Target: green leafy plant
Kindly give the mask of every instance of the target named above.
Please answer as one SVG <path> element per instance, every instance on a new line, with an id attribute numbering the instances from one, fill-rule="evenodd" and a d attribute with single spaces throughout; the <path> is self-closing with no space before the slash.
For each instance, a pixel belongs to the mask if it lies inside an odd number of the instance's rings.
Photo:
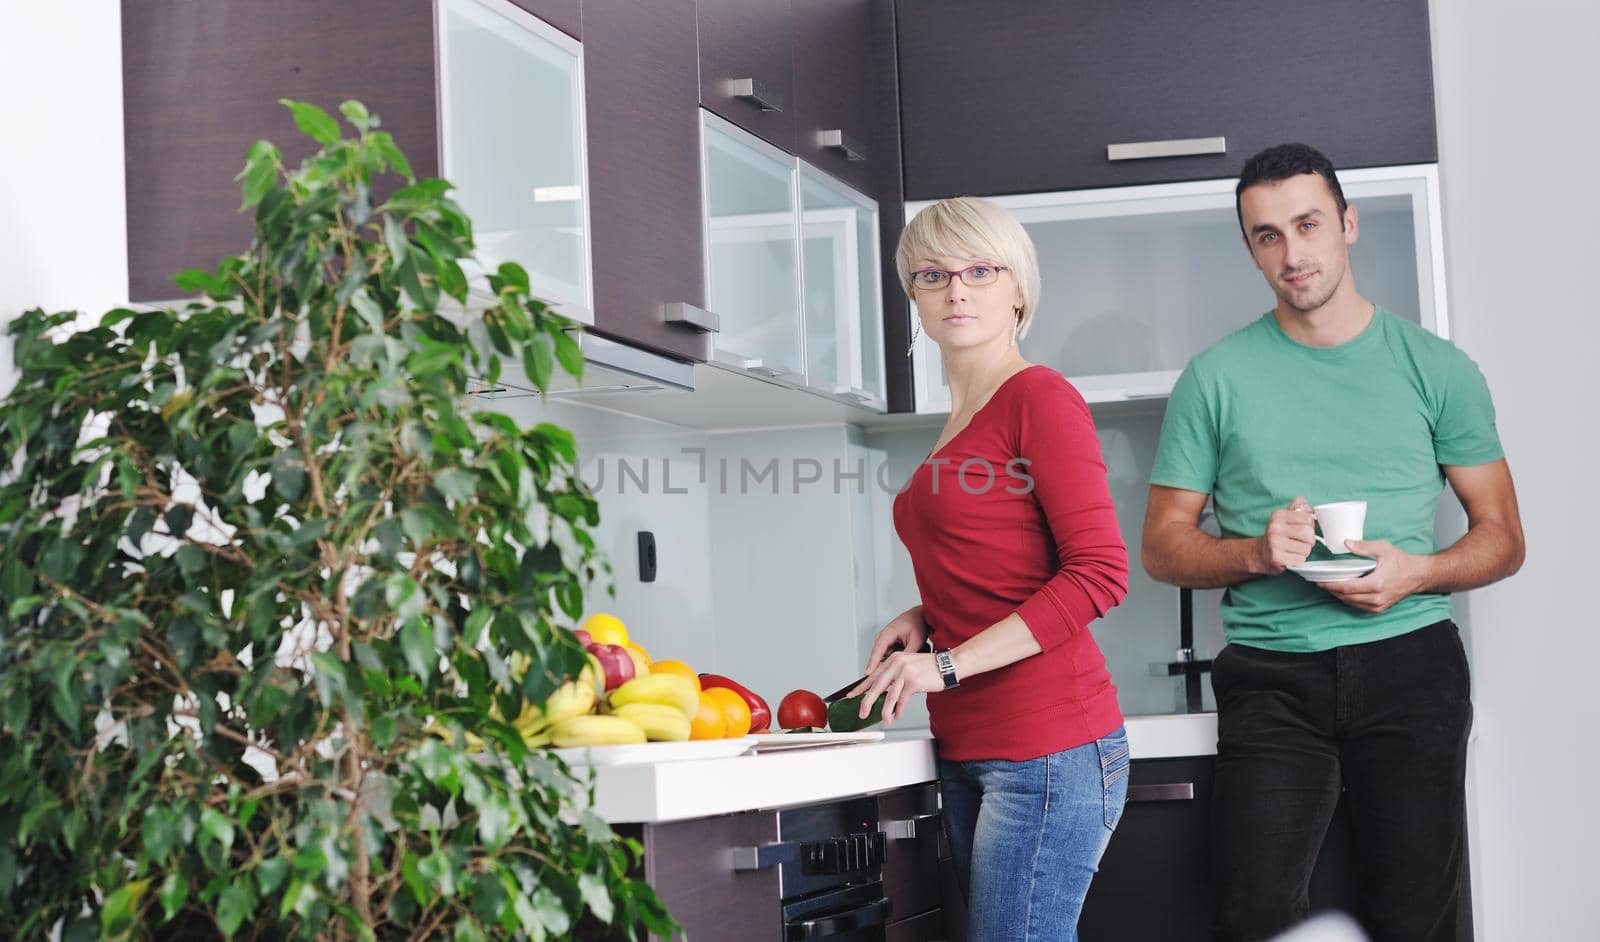
<path id="1" fill-rule="evenodd" d="M 59 924 L 66 938 L 566 938 L 582 920 L 667 933 L 674 928 L 649 886 L 633 878 L 640 850 L 589 812 L 590 788 L 505 721 L 580 671 L 585 654 L 558 621 L 581 615 L 585 589 L 608 571 L 587 530 L 598 522 L 597 504 L 576 472 L 573 437 L 550 423 L 528 428 L 470 403 L 469 378 L 497 379 L 502 358 L 515 356 L 542 389 L 558 366 L 577 374 L 583 361 L 562 320 L 531 297 L 526 271 L 509 263 L 487 278 L 495 299 L 480 313 L 464 316 L 472 230 L 441 179 L 414 181 L 404 155 L 359 102 L 340 108 L 355 134 L 311 104 L 284 102 L 320 149 L 294 169 L 265 141 L 251 147 L 241 176 L 245 208 L 254 207 L 255 239 L 249 252 L 178 276 L 179 286 L 204 298 L 179 310 L 114 310 L 83 330 L 72 313 L 27 312 L 11 325 L 20 379 L 0 409 L 0 919 L 14 937 L 43 937 Z M 373 185 L 398 173 L 406 183 L 380 200 Z"/>

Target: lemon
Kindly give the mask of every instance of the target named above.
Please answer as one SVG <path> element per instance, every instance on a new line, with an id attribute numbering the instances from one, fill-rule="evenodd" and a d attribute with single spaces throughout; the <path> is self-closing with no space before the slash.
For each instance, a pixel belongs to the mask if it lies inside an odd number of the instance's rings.
<path id="1" fill-rule="evenodd" d="M 589 634 L 593 642 L 599 644 L 613 644 L 624 645 L 628 640 L 628 636 L 624 623 L 614 615 L 603 613 L 596 613 L 587 617 L 580 627 Z"/>

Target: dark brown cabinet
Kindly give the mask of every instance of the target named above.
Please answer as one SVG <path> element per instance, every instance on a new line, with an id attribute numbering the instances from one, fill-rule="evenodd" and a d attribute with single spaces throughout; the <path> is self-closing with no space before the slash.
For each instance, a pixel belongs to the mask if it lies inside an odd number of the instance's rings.
<path id="1" fill-rule="evenodd" d="M 421 178 L 441 173 L 441 115 L 435 0 L 357 0 L 336 4 L 297 0 L 271 5 L 232 0 L 198 4 L 124 2 L 123 33 L 130 299 L 155 302 L 179 296 L 171 275 L 249 247 L 252 219 L 239 211 L 238 173 L 250 143 L 263 138 L 279 143 L 291 164 L 310 151 L 279 98 L 307 100 L 334 114 L 341 100 L 359 99 L 381 118 Z M 512 0 L 515 6 L 574 36 L 584 34 L 593 331 L 686 360 L 704 360 L 710 352 L 706 335 L 691 326 L 668 322 L 664 307 L 676 301 L 700 306 L 703 292 L 697 124 L 697 41 L 693 0 L 662 0 L 648 4 L 614 0 Z"/>
<path id="2" fill-rule="evenodd" d="M 667 322 L 664 306 L 679 302 L 704 307 L 704 257 L 701 201 L 695 12 L 695 0 L 583 0 L 583 23 L 591 228 L 596 332 L 685 359 L 705 361 L 710 355 L 710 336 L 686 325 Z"/>
<path id="3" fill-rule="evenodd" d="M 311 151 L 279 98 L 307 100 L 335 113 L 341 100 L 357 98 L 379 115 L 419 177 L 438 174 L 433 12 L 431 0 L 354 0 L 333 4 L 312 0 L 290 0 L 269 4 L 223 0 L 201 3 L 149 3 L 126 0 L 122 5 L 124 113 L 130 300 L 169 300 L 179 295 L 171 276 L 190 267 L 212 267 L 223 255 L 248 249 L 253 231 L 252 216 L 239 213 L 240 191 L 233 178 L 243 168 L 246 150 L 258 138 L 277 142 L 291 164 Z"/>
<path id="4" fill-rule="evenodd" d="M 875 194 L 880 180 L 874 169 L 893 155 L 884 152 L 877 128 L 883 116 L 879 105 L 893 97 L 884 94 L 873 64 L 883 56 L 893 57 L 892 44 L 886 47 L 875 34 L 873 4 L 864 0 L 797 0 L 792 8 L 795 107 L 797 132 L 794 151 L 798 157 L 868 194 Z"/>
<path id="5" fill-rule="evenodd" d="M 513 3 L 552 26 L 577 39 L 582 39 L 581 23 L 582 21 L 581 0 L 511 0 Z"/>
<path id="6" fill-rule="evenodd" d="M 1184 5 L 1156 0 L 1034 2 L 1005 0 L 974 4 L 960 0 L 903 0 L 897 5 L 906 195 L 912 201 L 957 195 L 1036 192 L 1236 176 L 1248 155 L 1273 144 L 1299 140 L 1324 150 L 1339 168 L 1433 162 L 1437 160 L 1427 0 L 1365 0 L 1315 5 L 1236 0 Z M 1107 146 L 1225 137 L 1226 153 L 1110 160 Z"/>
<path id="7" fill-rule="evenodd" d="M 792 154 L 796 149 L 796 124 L 793 38 L 790 0 L 697 0 L 700 102 L 705 108 Z"/>

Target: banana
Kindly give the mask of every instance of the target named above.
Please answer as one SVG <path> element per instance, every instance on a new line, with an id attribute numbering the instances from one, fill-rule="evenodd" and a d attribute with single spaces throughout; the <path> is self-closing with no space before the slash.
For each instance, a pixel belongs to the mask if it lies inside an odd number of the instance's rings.
<path id="1" fill-rule="evenodd" d="M 690 721 L 674 706 L 650 703 L 630 703 L 616 708 L 615 715 L 633 722 L 642 728 L 650 741 L 684 741 L 690 738 Z"/>
<path id="2" fill-rule="evenodd" d="M 547 699 L 542 711 L 535 710 L 535 715 L 528 718 L 526 708 L 514 726 L 525 736 L 537 733 L 564 720 L 592 712 L 595 708 L 597 695 L 594 686 L 580 680 L 566 682 Z"/>
<path id="3" fill-rule="evenodd" d="M 610 695 L 610 702 L 614 710 L 630 704 L 647 703 L 666 705 L 674 707 L 686 718 L 692 717 L 698 708 L 699 693 L 687 678 L 674 674 L 659 673 L 635 678 L 614 689 Z"/>
<path id="4" fill-rule="evenodd" d="M 546 731 L 537 734 L 523 733 L 523 743 L 529 748 L 538 748 L 550 745 L 551 741 L 550 732 Z"/>
<path id="5" fill-rule="evenodd" d="M 551 745 L 562 748 L 639 743 L 647 742 L 645 731 L 632 721 L 616 716 L 589 715 L 585 714 L 571 717 L 552 725 L 549 731 Z"/>

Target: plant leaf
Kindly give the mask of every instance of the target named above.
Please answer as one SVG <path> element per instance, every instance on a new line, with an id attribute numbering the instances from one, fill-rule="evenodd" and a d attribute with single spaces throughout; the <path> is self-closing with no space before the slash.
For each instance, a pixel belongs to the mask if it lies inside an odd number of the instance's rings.
<path id="1" fill-rule="evenodd" d="M 337 123 L 327 112 L 313 104 L 284 98 L 279 99 L 279 103 L 289 108 L 296 125 L 301 131 L 321 144 L 330 145 L 340 140 L 340 131 Z"/>

